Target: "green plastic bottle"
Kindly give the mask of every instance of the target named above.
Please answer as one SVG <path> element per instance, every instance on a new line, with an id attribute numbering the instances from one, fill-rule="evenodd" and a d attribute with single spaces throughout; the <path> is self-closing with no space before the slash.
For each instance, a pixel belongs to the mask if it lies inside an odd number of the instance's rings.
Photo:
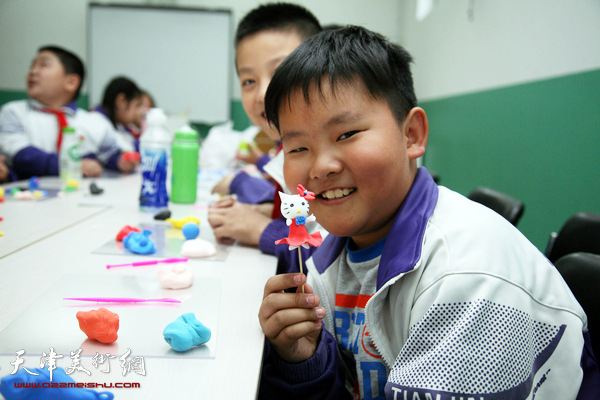
<path id="1" fill-rule="evenodd" d="M 199 145 L 198 132 L 188 126 L 178 130 L 175 134 L 175 139 L 172 146 L 172 170 L 171 193 L 171 201 L 175 203 L 193 204 L 196 200 L 197 190 L 197 183 L 199 163 Z"/>

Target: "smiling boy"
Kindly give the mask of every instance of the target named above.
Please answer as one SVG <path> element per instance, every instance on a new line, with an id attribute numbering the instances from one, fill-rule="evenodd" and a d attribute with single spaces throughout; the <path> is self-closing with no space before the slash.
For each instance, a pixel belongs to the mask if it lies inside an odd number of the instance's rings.
<path id="1" fill-rule="evenodd" d="M 317 195 L 310 209 L 330 234 L 307 262 L 309 272 L 305 292 L 285 293 L 286 288 L 303 286 L 307 278 L 299 273 L 274 276 L 267 283 L 258 319 L 268 340 L 261 381 L 260 398 L 449 399 L 568 399 L 597 398 L 598 366 L 584 343 L 589 340 L 586 316 L 553 266 L 516 228 L 494 212 L 438 185 L 424 168 L 417 168 L 416 159 L 424 154 L 429 132 L 426 114 L 417 104 L 410 71 L 411 57 L 404 49 L 361 27 L 352 27 L 320 34 L 302 44 L 277 68 L 266 95 L 267 116 L 280 132 L 285 156 L 284 173 L 288 188 L 300 184 Z"/>
<path id="2" fill-rule="evenodd" d="M 268 3 L 260 6 L 250 11 L 239 23 L 235 37 L 236 57 L 236 67 L 239 78 L 243 108 L 251 121 L 274 140 L 279 140 L 279 132 L 266 120 L 265 105 L 265 94 L 274 71 L 285 58 L 303 41 L 321 30 L 320 24 L 313 14 L 299 5 L 287 3 Z M 275 190 L 274 182 L 284 188 L 283 169 L 283 156 L 281 152 L 263 168 L 273 182 L 254 177 L 242 172 L 226 177 L 218 186 L 226 186 L 224 192 L 236 194 L 238 201 L 234 201 L 231 197 L 226 197 L 216 202 L 209 211 L 208 220 L 217 239 L 234 239 L 246 244 L 257 246 L 263 252 L 276 255 L 280 261 L 278 271 L 298 270 L 297 257 L 292 257 L 289 251 L 283 246 L 275 246 L 275 241 L 287 235 L 289 229 L 281 217 L 277 203 L 279 198 Z M 302 251 L 305 259 L 314 248 Z"/>
<path id="3" fill-rule="evenodd" d="M 82 156 L 82 171 L 84 176 L 99 176 L 103 167 L 130 173 L 136 165 L 124 159 L 116 144 L 114 129 L 102 117 L 78 108 L 75 102 L 79 96 L 85 74 L 83 62 L 72 52 L 56 46 L 45 46 L 40 48 L 30 67 L 26 80 L 28 100 L 15 101 L 5 104 L 0 111 L 0 154 L 6 155 L 8 165 L 13 169 L 18 179 L 26 179 L 32 176 L 58 175 L 58 154 L 61 146 L 62 128 L 68 125 L 74 127 L 79 135 L 85 139 L 79 146 Z"/>

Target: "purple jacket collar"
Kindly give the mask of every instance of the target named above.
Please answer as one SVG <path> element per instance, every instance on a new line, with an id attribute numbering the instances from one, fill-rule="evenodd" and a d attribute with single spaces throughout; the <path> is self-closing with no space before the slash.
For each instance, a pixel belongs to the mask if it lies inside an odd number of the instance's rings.
<path id="1" fill-rule="evenodd" d="M 73 101 L 62 107 L 60 108 L 68 115 L 75 115 L 76 112 L 78 108 L 77 104 Z M 35 109 L 40 110 L 47 108 L 48 108 L 41 103 L 35 100 L 29 98 L 28 102 L 30 106 L 31 107 Z"/>
<path id="2" fill-rule="evenodd" d="M 383 250 L 378 271 L 377 286 L 377 291 L 390 279 L 400 274 L 412 270 L 421 256 L 422 243 L 428 221 L 432 214 L 438 200 L 438 188 L 431 176 L 425 168 L 421 167 L 418 171 L 416 177 L 410 190 L 394 220 Z M 329 234 L 323 243 L 315 252 L 312 257 L 318 272 L 323 273 L 339 255 L 347 241 L 347 237 L 339 237 Z"/>
<path id="3" fill-rule="evenodd" d="M 92 111 L 98 112 L 103 115 L 110 120 L 108 113 L 104 107 L 99 105 L 92 109 Z"/>

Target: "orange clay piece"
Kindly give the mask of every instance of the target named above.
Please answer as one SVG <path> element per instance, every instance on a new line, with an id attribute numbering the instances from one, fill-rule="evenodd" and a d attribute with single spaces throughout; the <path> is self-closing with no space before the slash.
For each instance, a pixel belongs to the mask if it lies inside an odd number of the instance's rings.
<path id="1" fill-rule="evenodd" d="M 79 322 L 80 329 L 92 340 L 96 340 L 103 343 L 114 343 L 117 339 L 117 332 L 119 328 L 119 315 L 104 308 L 100 308 L 98 309 L 85 312 L 81 311 L 77 312 L 76 316 Z"/>

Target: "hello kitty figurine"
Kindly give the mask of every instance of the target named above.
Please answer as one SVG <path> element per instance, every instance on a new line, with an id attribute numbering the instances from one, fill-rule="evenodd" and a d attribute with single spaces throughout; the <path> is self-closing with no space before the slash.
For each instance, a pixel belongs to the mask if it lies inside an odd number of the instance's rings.
<path id="1" fill-rule="evenodd" d="M 311 245 L 317 248 L 322 242 L 321 232 L 317 232 L 309 235 L 306 228 L 306 223 L 316 221 L 316 219 L 313 215 L 309 215 L 309 205 L 308 200 L 315 199 L 314 193 L 306 190 L 302 185 L 298 185 L 297 189 L 298 195 L 290 195 L 280 192 L 279 193 L 281 200 L 281 210 L 282 214 L 286 219 L 286 223 L 290 228 L 288 237 L 276 241 L 274 244 L 287 243 L 290 251 L 300 246 L 307 248 Z"/>

